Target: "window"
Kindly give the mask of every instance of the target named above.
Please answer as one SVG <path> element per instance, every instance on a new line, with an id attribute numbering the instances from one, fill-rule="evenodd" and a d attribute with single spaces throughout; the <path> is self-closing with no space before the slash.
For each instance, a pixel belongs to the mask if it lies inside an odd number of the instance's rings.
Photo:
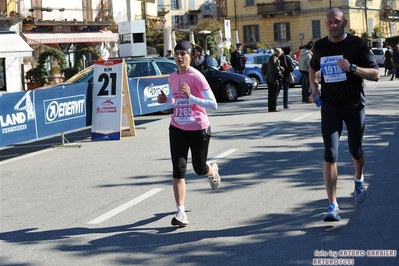
<path id="1" fill-rule="evenodd" d="M 198 23 L 198 16 L 196 15 L 188 15 L 188 21 L 189 25 L 194 26 L 192 25 L 197 25 Z"/>
<path id="2" fill-rule="evenodd" d="M 170 74 L 174 72 L 178 69 L 176 64 L 175 63 L 161 62 L 156 62 L 157 66 L 160 71 L 162 75 Z"/>
<path id="3" fill-rule="evenodd" d="M 274 26 L 274 40 L 277 41 L 287 41 L 291 40 L 290 35 L 290 23 L 288 22 L 286 23 L 275 23 Z"/>
<path id="4" fill-rule="evenodd" d="M 120 35 L 120 44 L 132 43 L 131 42 L 131 34 L 122 34 L 124 35 Z"/>
<path id="5" fill-rule="evenodd" d="M 150 62 L 140 62 L 136 63 L 127 63 L 127 71 L 128 77 L 133 78 L 131 77 L 136 77 L 151 76 L 156 75 L 156 73 L 153 66 Z"/>
<path id="6" fill-rule="evenodd" d="M 144 33 L 134 33 L 132 34 L 133 38 L 133 43 L 143 43 L 144 41 Z"/>
<path id="7" fill-rule="evenodd" d="M 312 20 L 312 37 L 313 39 L 317 39 L 321 38 L 321 31 L 320 24 L 320 20 Z"/>
<path id="8" fill-rule="evenodd" d="M 189 3 L 189 10 L 195 10 L 196 6 L 195 5 L 195 0 L 190 0 Z"/>
<path id="9" fill-rule="evenodd" d="M 244 43 L 259 42 L 259 25 L 247 25 L 243 27 Z"/>
<path id="10" fill-rule="evenodd" d="M 183 26 L 184 21 L 184 17 L 183 16 L 179 16 L 175 15 L 173 16 L 171 16 L 172 22 L 172 27 L 175 28 L 180 28 L 178 27 L 182 28 Z"/>
<path id="11" fill-rule="evenodd" d="M 182 8 L 182 0 L 172 0 L 171 3 L 171 9 L 174 10 L 181 10 Z"/>
<path id="12" fill-rule="evenodd" d="M 165 7 L 164 6 L 164 0 L 158 0 L 158 11 L 163 11 Z"/>
<path id="13" fill-rule="evenodd" d="M 251 6 L 255 5 L 255 0 L 245 0 L 245 6 Z"/>
<path id="14" fill-rule="evenodd" d="M 211 5 L 210 0 L 205 0 L 204 5 L 204 9 L 207 10 L 211 10 Z"/>
<path id="15" fill-rule="evenodd" d="M 203 19 L 212 19 L 213 17 L 213 15 L 209 14 L 205 14 L 207 15 L 203 15 Z"/>

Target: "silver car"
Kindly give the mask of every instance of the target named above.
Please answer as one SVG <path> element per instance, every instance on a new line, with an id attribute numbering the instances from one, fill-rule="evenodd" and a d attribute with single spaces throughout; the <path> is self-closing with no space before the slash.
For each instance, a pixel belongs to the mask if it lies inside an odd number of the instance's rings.
<path id="1" fill-rule="evenodd" d="M 384 66 L 385 56 L 384 57 L 385 51 L 388 49 L 384 48 L 372 48 L 372 51 L 376 60 L 376 61 L 379 66 Z"/>

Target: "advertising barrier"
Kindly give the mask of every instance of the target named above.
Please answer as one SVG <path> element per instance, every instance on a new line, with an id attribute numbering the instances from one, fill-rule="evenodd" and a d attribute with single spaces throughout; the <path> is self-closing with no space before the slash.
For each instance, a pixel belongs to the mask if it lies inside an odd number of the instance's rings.
<path id="1" fill-rule="evenodd" d="M 76 84 L 64 88 L 60 87 L 54 88 L 33 90 L 14 93 L 8 93 L 0 95 L 0 146 L 4 146 L 21 142 L 35 139 L 67 131 L 85 127 L 91 125 L 91 121 L 89 115 L 91 119 L 91 112 L 87 112 L 91 107 L 91 96 L 88 94 L 87 85 L 81 84 Z"/>
<path id="2" fill-rule="evenodd" d="M 27 91 L 0 94 L 0 147 L 40 138 L 68 131 L 86 127 L 92 125 L 92 83 L 84 82 L 82 83 L 65 83 L 46 88 Z M 172 109 L 174 105 L 168 104 L 161 104 L 157 103 L 157 96 L 162 90 L 170 97 L 172 97 L 168 82 L 168 75 L 159 77 L 150 77 L 130 78 L 127 80 L 129 89 L 133 116 L 143 115 Z"/>

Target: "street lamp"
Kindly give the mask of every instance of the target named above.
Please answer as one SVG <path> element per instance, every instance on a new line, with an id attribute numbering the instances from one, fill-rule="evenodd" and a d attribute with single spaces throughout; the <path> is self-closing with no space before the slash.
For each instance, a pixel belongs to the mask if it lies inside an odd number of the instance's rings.
<path id="1" fill-rule="evenodd" d="M 207 37 L 213 33 L 214 32 L 212 32 L 208 30 L 201 30 L 203 31 L 199 31 L 198 33 L 204 36 L 203 50 L 204 50 L 206 54 L 207 51 Z"/>

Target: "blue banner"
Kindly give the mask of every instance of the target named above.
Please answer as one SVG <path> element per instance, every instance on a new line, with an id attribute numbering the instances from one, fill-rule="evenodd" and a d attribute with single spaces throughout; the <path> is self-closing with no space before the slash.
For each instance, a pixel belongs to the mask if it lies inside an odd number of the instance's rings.
<path id="1" fill-rule="evenodd" d="M 59 133 L 86 127 L 91 125 L 92 113 L 92 88 L 91 83 L 77 83 L 75 84 L 64 84 L 54 85 L 53 87 L 13 93 L 6 93 L 0 94 L 0 147 L 48 136 Z M 128 81 L 130 90 L 131 102 L 134 116 L 143 115 L 172 109 L 174 105 L 157 103 L 157 96 L 162 89 L 170 98 L 173 92 L 169 89 L 168 76 L 163 77 L 129 78 Z"/>
<path id="2" fill-rule="evenodd" d="M 168 104 L 159 104 L 157 101 L 157 97 L 161 92 L 162 89 L 168 97 L 172 97 L 172 92 L 170 89 L 168 82 L 168 76 L 160 78 L 149 77 L 137 78 L 132 78 L 128 79 L 131 98 L 133 113 L 135 115 L 142 115 L 172 109 L 174 105 Z"/>
<path id="3" fill-rule="evenodd" d="M 0 136 L 0 146 L 4 146 L 37 138 L 36 123 L 36 116 L 34 102 L 34 91 L 25 91 L 23 92 L 4 94 L 0 95 L 0 125 L 1 129 Z"/>
<path id="4" fill-rule="evenodd" d="M 38 137 L 42 137 L 58 133 L 85 127 L 91 124 L 86 120 L 88 109 L 88 92 L 86 84 L 74 84 L 63 88 L 59 87 L 51 88 L 52 89 L 34 90 L 35 94 L 37 125 Z"/>

